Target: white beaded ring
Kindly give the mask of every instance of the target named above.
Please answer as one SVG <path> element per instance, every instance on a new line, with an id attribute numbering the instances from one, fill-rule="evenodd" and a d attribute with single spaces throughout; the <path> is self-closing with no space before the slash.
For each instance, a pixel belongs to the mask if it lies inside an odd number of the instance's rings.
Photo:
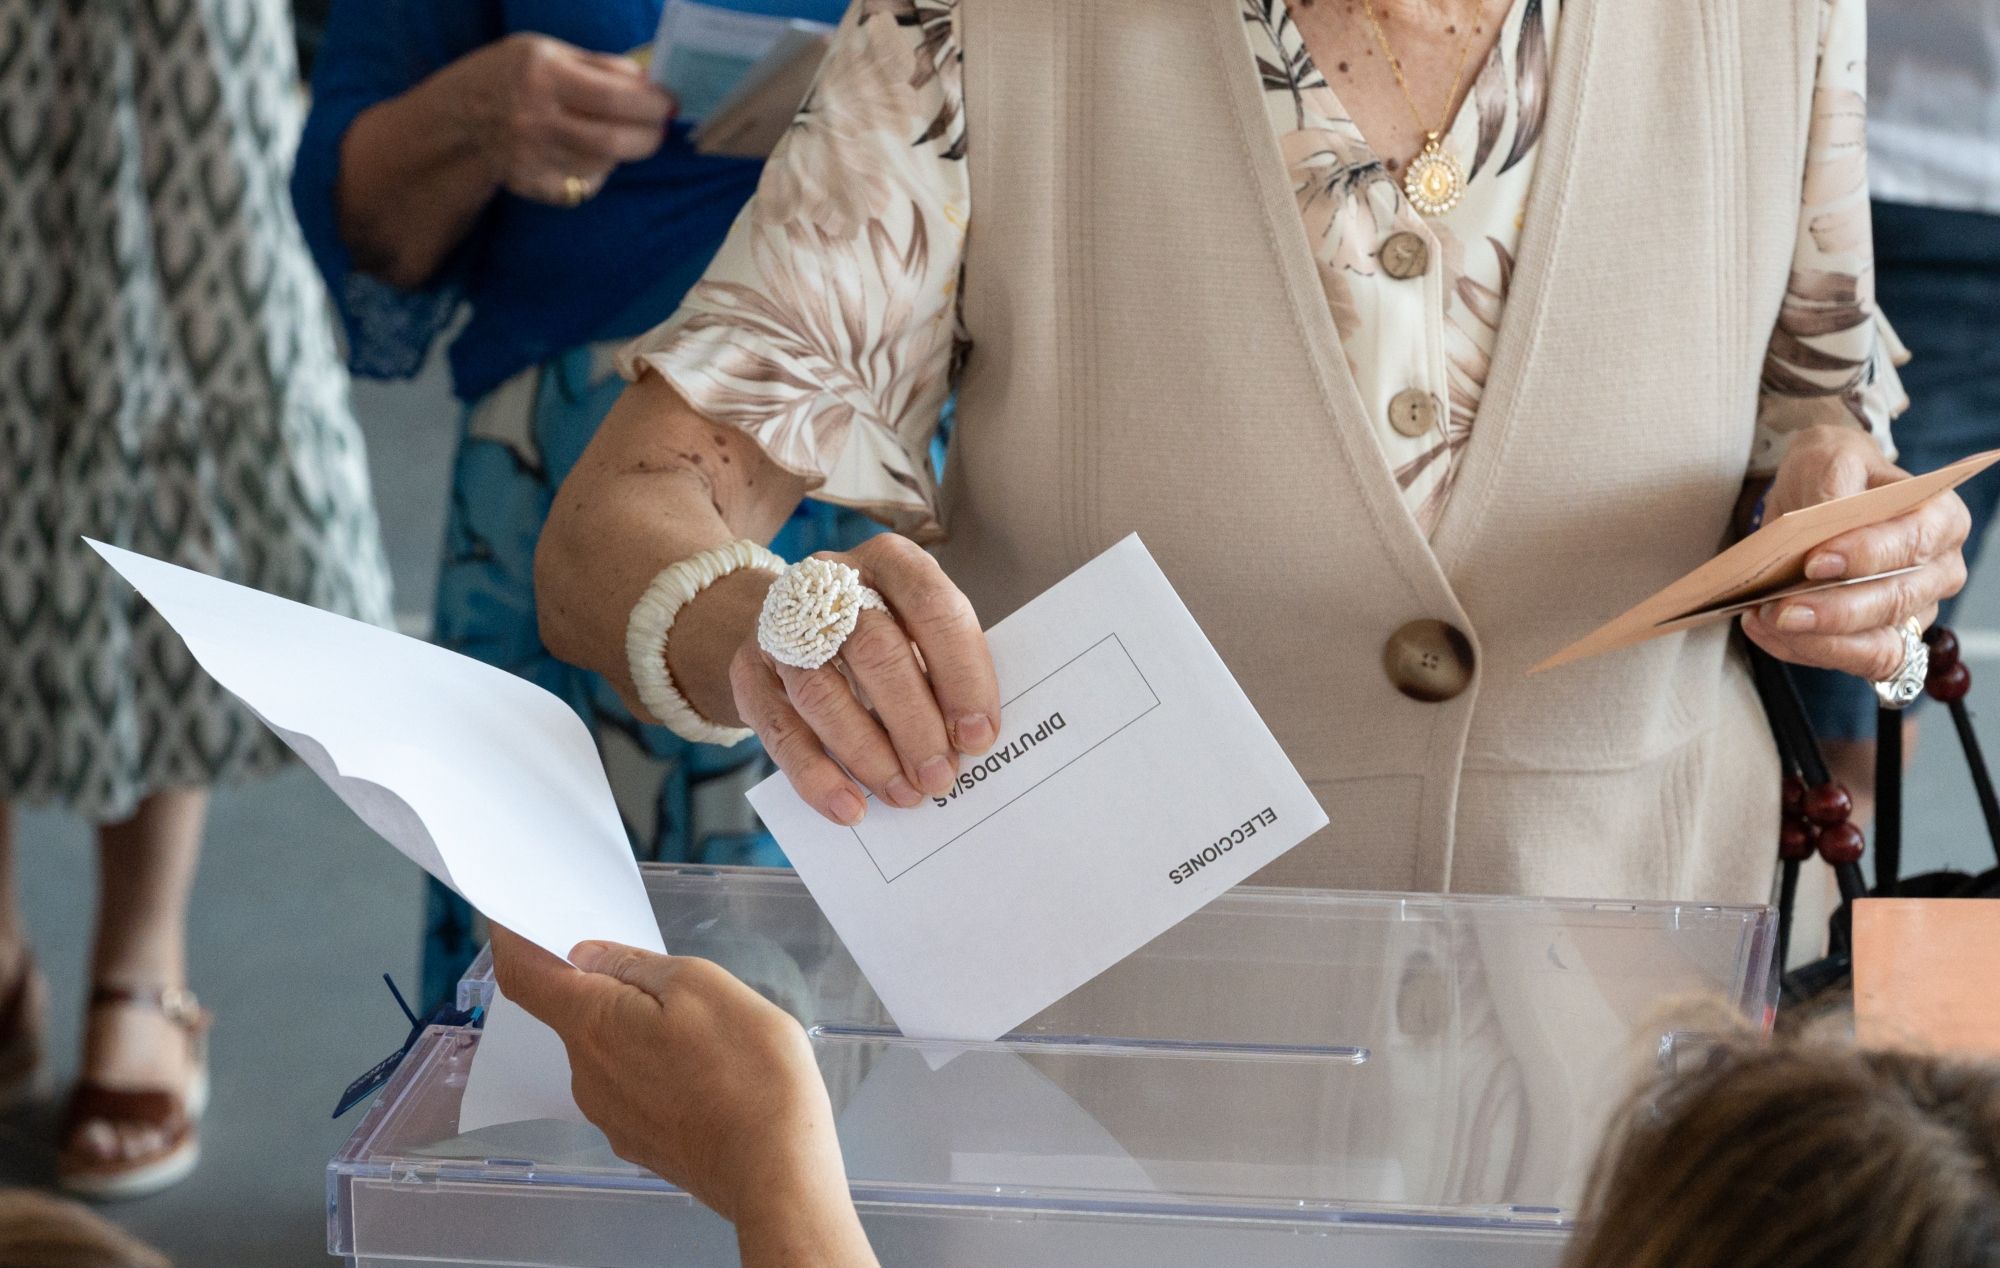
<path id="1" fill-rule="evenodd" d="M 817 669 L 832 660 L 852 633 L 862 610 L 887 608 L 878 592 L 861 584 L 858 570 L 836 560 L 809 558 L 788 567 L 767 592 L 758 621 L 759 646 L 777 662 L 803 669 Z"/>
<path id="2" fill-rule="evenodd" d="M 626 644 L 628 666 L 641 704 L 677 735 L 692 742 L 729 746 L 751 737 L 751 729 L 722 727 L 697 714 L 674 683 L 666 663 L 667 638 L 679 610 L 699 592 L 723 576 L 749 567 L 784 575 L 785 560 L 755 542 L 740 540 L 700 553 L 666 568 L 656 576 L 635 606 L 628 621 Z"/>

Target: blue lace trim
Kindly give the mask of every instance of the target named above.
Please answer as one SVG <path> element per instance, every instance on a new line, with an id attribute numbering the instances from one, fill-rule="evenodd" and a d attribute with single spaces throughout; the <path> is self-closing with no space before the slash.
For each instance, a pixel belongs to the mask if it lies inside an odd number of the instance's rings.
<path id="1" fill-rule="evenodd" d="M 422 291 L 405 290 L 351 268 L 342 279 L 340 307 L 349 344 L 348 363 L 354 375 L 379 379 L 407 379 L 419 373 L 435 340 L 454 323 L 463 300 L 461 288 L 448 282 Z"/>

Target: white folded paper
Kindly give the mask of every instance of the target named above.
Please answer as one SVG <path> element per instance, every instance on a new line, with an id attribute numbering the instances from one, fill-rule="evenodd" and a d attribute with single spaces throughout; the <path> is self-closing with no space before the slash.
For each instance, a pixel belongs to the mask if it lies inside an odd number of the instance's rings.
<path id="1" fill-rule="evenodd" d="M 199 664 L 272 728 L 372 829 L 487 916 L 561 957 L 586 939 L 604 939 L 662 951 L 661 937 L 592 739 L 576 713 L 547 691 L 503 670 L 408 637 L 94 541 L 90 545 L 143 595 L 178 632 Z"/>
<path id="2" fill-rule="evenodd" d="M 844 828 L 821 817 L 777 775 L 750 791 L 750 798 L 905 1036 L 988 1041 L 1004 1034 L 1176 924 L 1327 823 L 1327 817 L 1136 535 L 1076 571 L 987 632 L 1003 700 L 1000 739 L 988 754 L 966 759 L 951 794 L 905 810 L 871 800 L 859 826 Z"/>
<path id="3" fill-rule="evenodd" d="M 718 115 L 736 101 L 738 88 L 755 88 L 756 83 L 784 66 L 784 50 L 797 51 L 806 41 L 822 41 L 835 30 L 830 24 L 756 12 L 758 6 L 690 0 L 666 0 L 647 59 L 652 80 L 675 95 L 678 120 L 697 125 Z M 781 52 L 779 60 L 770 60 L 772 52 Z"/>

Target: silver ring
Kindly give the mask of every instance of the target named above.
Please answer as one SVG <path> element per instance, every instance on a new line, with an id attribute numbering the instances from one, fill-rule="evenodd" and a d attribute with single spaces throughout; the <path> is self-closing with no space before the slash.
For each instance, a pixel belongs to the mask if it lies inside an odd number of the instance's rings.
<path id="1" fill-rule="evenodd" d="M 1903 661 L 1891 678 L 1873 683 L 1881 708 L 1892 710 L 1903 710 L 1922 694 L 1929 666 L 1929 649 L 1923 638 L 1923 628 L 1915 617 L 1908 617 L 1897 628 L 1903 643 Z"/>

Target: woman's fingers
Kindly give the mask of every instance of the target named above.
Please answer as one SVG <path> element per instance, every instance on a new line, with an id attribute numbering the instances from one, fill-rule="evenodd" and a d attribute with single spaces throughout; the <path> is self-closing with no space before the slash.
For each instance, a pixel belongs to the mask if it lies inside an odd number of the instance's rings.
<path id="1" fill-rule="evenodd" d="M 833 822 L 851 826 L 861 820 L 865 812 L 864 794 L 826 751 L 825 747 L 792 703 L 775 669 L 754 646 L 746 646 L 731 663 L 731 684 L 740 717 L 757 733 L 767 751 L 802 798 Z"/>
<path id="2" fill-rule="evenodd" d="M 999 712 L 998 686 L 985 637 L 969 602 L 931 556 L 906 538 L 887 533 L 863 543 L 847 557 L 861 569 L 864 582 L 880 592 L 919 650 L 939 712 L 950 740 L 961 753 L 984 753 L 997 736 Z"/>
<path id="3" fill-rule="evenodd" d="M 566 61 L 553 81 L 554 97 L 567 113 L 605 121 L 638 125 L 660 133 L 672 116 L 673 100 L 665 91 L 650 81 L 635 63 L 630 60 L 576 50 L 576 56 Z"/>
<path id="4" fill-rule="evenodd" d="M 1939 601 L 1959 592 L 1966 575 L 1962 557 L 1956 552 L 1933 560 L 1915 572 L 1765 605 L 1758 614 L 1769 628 L 1781 634 L 1846 635 L 1899 624 L 1904 618 L 1934 609 Z"/>
<path id="5" fill-rule="evenodd" d="M 579 200 L 578 193 L 585 199 L 594 196 L 602 187 L 617 163 L 552 144 L 541 144 L 515 162 L 507 181 L 507 187 L 517 195 L 558 206 L 575 206 Z M 580 189 L 571 187 L 573 181 L 583 182 Z"/>
<path id="6" fill-rule="evenodd" d="M 1845 533 L 1816 548 L 1806 559 L 1806 575 L 1814 580 L 1864 576 L 1928 562 L 1944 555 L 1958 553 L 1970 530 L 1970 515 L 1958 494 L 1949 491 L 1934 496 L 1900 517 Z"/>
<path id="7" fill-rule="evenodd" d="M 1854 634 L 1838 635 L 1784 634 L 1753 613 L 1743 619 L 1745 634 L 1771 655 L 1787 662 L 1835 670 L 1873 681 L 1887 680 L 1900 669 L 1903 657 L 1902 633 L 1894 627 L 1880 627 Z M 1923 625 L 1935 618 L 1936 608 L 1915 614 Z"/>
<path id="8" fill-rule="evenodd" d="M 1766 605 L 1743 621 L 1746 634 L 1772 654 L 1791 662 L 1835 669 L 1878 681 L 1893 675 L 1902 662 L 1902 641 L 1898 626 L 1913 615 L 1926 627 L 1935 617 L 1939 602 L 1959 592 L 1967 576 L 1961 550 L 1971 521 L 1958 496 L 1948 493 L 1930 499 L 1904 516 L 1843 534 L 1814 551 L 1806 563 L 1810 578 L 1860 577 L 1916 566 L 1915 572 Z"/>
<path id="9" fill-rule="evenodd" d="M 570 952 L 569 962 L 584 973 L 606 976 L 643 991 L 663 1003 L 668 1003 L 675 981 L 693 961 L 687 958 L 652 952 L 622 944 L 592 940 L 577 944 Z"/>
<path id="10" fill-rule="evenodd" d="M 889 613 L 865 610 L 841 650 L 840 658 L 867 697 L 893 745 L 905 775 L 923 793 L 940 796 L 950 788 L 957 769 L 942 713 L 905 630 Z"/>
<path id="11" fill-rule="evenodd" d="M 843 674 L 831 663 L 812 670 L 780 664 L 774 666 L 793 708 L 817 736 L 825 751 L 885 802 L 905 809 L 921 803 L 921 796 L 906 776 L 895 749 L 883 728 L 856 696 Z"/>
<path id="12" fill-rule="evenodd" d="M 547 125 L 547 144 L 563 157 L 593 167 L 607 167 L 648 158 L 658 150 L 665 136 L 658 127 L 611 121 L 571 114 L 558 114 Z"/>
<path id="13" fill-rule="evenodd" d="M 1916 569 L 1908 574 L 1768 604 L 1743 618 L 1742 627 L 1751 641 L 1783 660 L 1842 671 L 1876 681 L 1891 677 L 1902 665 L 1904 642 L 1900 624 L 1911 616 L 1927 626 L 1935 617 L 1939 601 L 1956 593 L 1966 579 L 1961 549 L 1970 527 L 1970 516 L 1955 492 L 1932 497 L 1901 517 L 1849 531 L 1815 548 L 1804 561 L 1805 575 L 1812 580 L 1857 579 L 1903 569 Z M 1794 438 L 1766 498 L 1767 518 L 1908 477 L 1880 452 L 1873 439 L 1850 427 L 1828 424 L 1806 429 Z"/>
<path id="14" fill-rule="evenodd" d="M 738 655 L 731 674 L 740 715 L 762 737 L 773 758 L 805 799 L 837 823 L 853 824 L 866 812 L 855 781 L 889 805 L 910 809 L 949 789 L 958 772 L 956 750 L 983 752 L 997 736 L 999 701 L 991 658 L 969 603 L 923 550 L 900 536 L 882 535 L 848 553 L 825 556 L 858 567 L 862 581 L 882 594 L 889 611 L 862 611 L 835 663 L 809 670 L 776 663 L 752 646 Z"/>
<path id="15" fill-rule="evenodd" d="M 495 969 L 508 996 L 538 1017 L 546 1019 L 567 997 L 565 986 L 574 973 L 570 965 L 497 923 L 489 923 L 489 935 Z"/>
<path id="16" fill-rule="evenodd" d="M 628 61 L 591 54 L 558 41 L 540 38 L 523 43 L 511 78 L 504 88 L 513 96 L 504 167 L 508 187 L 522 196 L 558 205 L 572 205 L 597 191 L 617 165 L 648 158 L 660 148 L 673 108 L 672 99 Z"/>

